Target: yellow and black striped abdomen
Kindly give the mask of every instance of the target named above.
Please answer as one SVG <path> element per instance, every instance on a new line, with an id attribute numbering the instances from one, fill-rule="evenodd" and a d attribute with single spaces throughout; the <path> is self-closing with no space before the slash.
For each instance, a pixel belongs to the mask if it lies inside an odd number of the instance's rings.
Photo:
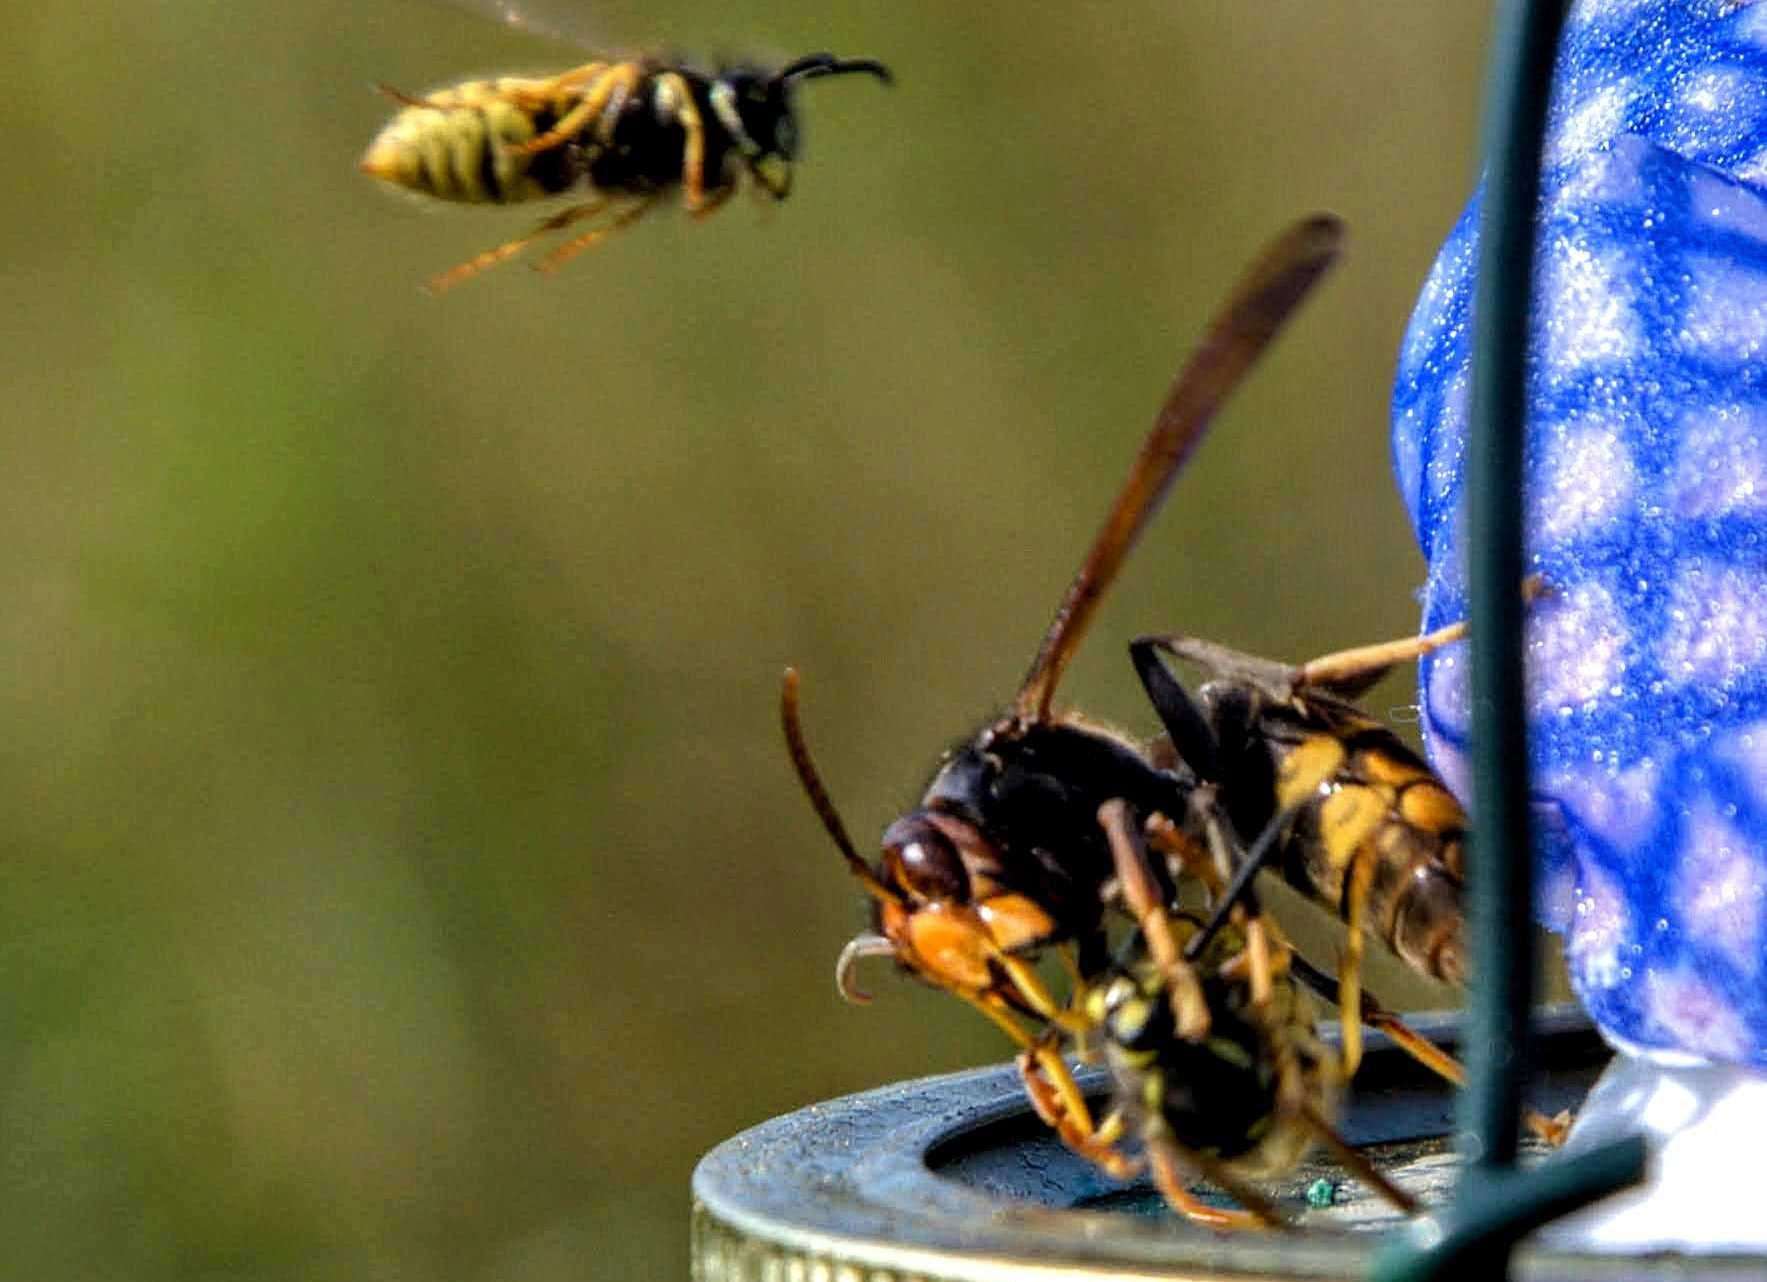
<path id="1" fill-rule="evenodd" d="M 1462 885 L 1466 817 L 1461 805 L 1421 760 L 1385 729 L 1373 723 L 1348 733 L 1315 732 L 1286 747 L 1278 767 L 1277 806 L 1299 808 L 1283 861 L 1287 875 L 1320 902 L 1347 917 L 1349 873 L 1358 860 L 1369 860 L 1371 873 L 1364 918 L 1368 932 L 1377 935 L 1407 964 L 1438 979 L 1459 984 L 1464 978 Z"/>
<path id="2" fill-rule="evenodd" d="M 380 179 L 435 198 L 466 203 L 512 203 L 552 196 L 570 186 L 576 176 L 568 149 L 555 148 L 528 156 L 517 149 L 543 132 L 572 104 L 572 95 L 558 91 L 552 81 L 507 77 L 466 82 L 434 93 L 402 108 L 371 142 L 360 163 L 363 170 Z"/>

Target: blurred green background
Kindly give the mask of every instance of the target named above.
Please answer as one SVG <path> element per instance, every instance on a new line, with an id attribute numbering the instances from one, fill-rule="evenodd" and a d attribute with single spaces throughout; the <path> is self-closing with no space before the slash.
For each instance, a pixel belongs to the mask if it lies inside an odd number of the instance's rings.
<path id="1" fill-rule="evenodd" d="M 1468 186 L 1485 15 L 1480 5 L 1139 0 L 1017 9 L 916 0 L 850 5 L 655 0 L 534 6 L 610 46 L 793 54 L 817 47 L 887 59 L 900 85 L 844 79 L 804 90 L 807 154 L 792 201 L 766 212 L 743 200 L 704 225 L 660 215 L 550 279 L 507 266 L 438 300 L 418 292 L 426 276 L 527 227 L 533 212 L 438 209 L 379 190 L 353 166 L 388 111 L 372 82 L 419 90 L 474 74 L 562 69 L 579 51 L 425 0 L 11 5 L 7 29 L 4 467 L 0 467 L 0 843 L 0 1276 L 27 1278 L 671 1278 L 684 1273 L 689 1169 L 705 1148 L 774 1113 L 889 1080 L 1003 1058 L 999 1036 L 951 1001 L 869 970 L 879 1001 L 863 1012 L 836 1001 L 830 964 L 865 913 L 796 787 L 776 730 L 779 670 L 801 665 L 807 726 L 836 799 L 865 842 L 915 798 L 937 752 L 1008 697 L 1183 352 L 1243 260 L 1292 215 L 1326 207 L 1351 223 L 1351 256 L 1223 419 L 1128 570 L 1065 689 L 1090 712 L 1149 729 L 1122 647 L 1136 631 L 1178 629 L 1289 658 L 1414 630 L 1420 566 L 1389 478 L 1385 411 L 1393 354 L 1416 289 Z M 1380 712 L 1410 704 L 1409 673 L 1376 693 Z"/>

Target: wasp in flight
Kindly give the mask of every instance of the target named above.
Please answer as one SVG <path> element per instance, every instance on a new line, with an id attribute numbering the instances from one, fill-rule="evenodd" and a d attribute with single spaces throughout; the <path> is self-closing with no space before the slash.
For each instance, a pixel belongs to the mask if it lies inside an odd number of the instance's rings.
<path id="1" fill-rule="evenodd" d="M 367 148 L 359 167 L 378 179 L 436 198 L 455 202 L 508 204 L 577 193 L 583 196 L 528 231 L 433 278 L 428 287 L 437 293 L 519 253 L 534 240 L 604 214 L 606 221 L 554 247 L 540 265 L 549 271 L 632 223 L 677 189 L 689 214 L 706 217 L 731 197 L 747 175 L 757 192 L 781 201 L 788 195 L 800 142 L 792 92 L 806 79 L 862 73 L 891 84 L 891 72 L 879 61 L 812 53 L 771 71 L 736 65 L 712 74 L 653 60 L 593 61 L 549 78 L 474 79 L 419 98 L 381 87 L 401 108 Z"/>

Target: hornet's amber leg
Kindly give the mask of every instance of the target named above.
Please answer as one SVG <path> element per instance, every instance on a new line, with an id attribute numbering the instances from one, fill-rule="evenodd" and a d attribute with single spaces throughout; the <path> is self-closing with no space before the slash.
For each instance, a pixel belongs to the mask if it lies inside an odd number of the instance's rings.
<path id="1" fill-rule="evenodd" d="M 1130 820 L 1128 803 L 1118 798 L 1102 803 L 1096 817 L 1105 834 L 1113 856 L 1117 878 L 1129 910 L 1139 924 L 1150 955 L 1169 985 L 1169 996 L 1179 1036 L 1192 1042 L 1206 1038 L 1210 1025 L 1209 1009 L 1194 968 L 1183 958 L 1171 927 L 1171 920 L 1140 837 Z"/>
<path id="2" fill-rule="evenodd" d="M 1382 1007 L 1370 994 L 1362 993 L 1362 1023 L 1385 1034 L 1394 1044 L 1457 1088 L 1465 1085 L 1466 1073 L 1461 1062 L 1408 1026 L 1396 1015 Z M 1528 1131 L 1552 1147 L 1561 1147 L 1567 1138 L 1573 1117 L 1568 1109 L 1550 1117 L 1533 1108 L 1525 1108 L 1521 1120 Z"/>
<path id="3" fill-rule="evenodd" d="M 485 270 L 514 256 L 533 241 L 550 232 L 562 229 L 604 211 L 609 203 L 606 199 L 599 198 L 566 208 L 541 222 L 528 233 L 482 253 L 432 278 L 425 286 L 429 293 L 438 294 Z"/>
<path id="4" fill-rule="evenodd" d="M 1413 1029 L 1369 992 L 1364 989 L 1360 995 L 1361 1023 L 1383 1033 L 1401 1050 L 1457 1088 L 1465 1086 L 1466 1074 L 1463 1065 L 1454 1057 Z M 1549 1117 L 1530 1107 L 1523 1112 L 1523 1123 L 1530 1132 L 1553 1147 L 1560 1147 L 1567 1137 L 1572 1117 L 1568 1109 Z M 1339 1005 L 1341 989 L 1335 981 L 1303 959 L 1291 956 L 1290 963 L 1296 977 L 1328 1002 Z"/>
<path id="5" fill-rule="evenodd" d="M 1095 1127 L 1071 1077 L 1058 1057 L 1053 1060 L 1062 1072 L 1053 1085 L 1049 1077 L 1049 1061 L 1026 1051 L 1016 1061 L 1028 1097 L 1039 1117 L 1071 1151 L 1091 1162 L 1113 1178 L 1126 1181 L 1136 1173 L 1139 1165 L 1116 1148 L 1124 1129 L 1124 1120 L 1121 1112 L 1114 1112 L 1101 1124 Z M 1072 1104 L 1073 1098 L 1080 1098 L 1078 1111 Z"/>
<path id="6" fill-rule="evenodd" d="M 991 990 L 972 992 L 956 988 L 946 989 L 973 1006 L 1004 1032 L 1022 1050 L 1028 1050 L 1038 1045 L 1038 1041 L 1019 1024 L 1016 1013 L 1003 997 Z M 1067 1011 L 1057 1011 L 1059 1018 L 1048 1021 L 1068 1032 L 1084 1031 L 1079 1016 Z M 1072 1085 L 1072 1077 L 1063 1069 L 1055 1075 Z M 1046 1050 L 1042 1053 L 1047 1055 L 1056 1066 L 1062 1065 L 1059 1057 Z M 1079 1099 L 1076 1089 L 1074 1098 Z"/>
<path id="7" fill-rule="evenodd" d="M 1035 970 L 1025 959 L 997 950 L 989 958 L 1003 970 L 1022 999 L 1038 1017 L 1067 1031 L 1074 1032 L 1085 1032 L 1085 1022 L 1070 1009 L 1063 1010 L 1058 1004 L 1052 992 Z M 1076 990 L 1076 999 L 1081 995 Z"/>
<path id="8" fill-rule="evenodd" d="M 950 989 L 958 997 L 970 1004 L 998 1027 L 1021 1049 L 1028 1049 L 1034 1045 L 1035 1039 L 1019 1025 L 1016 1019 L 999 998 L 989 993 L 975 994 L 955 989 Z"/>
<path id="9" fill-rule="evenodd" d="M 515 155 L 531 155 L 556 147 L 576 137 L 618 95 L 622 97 L 631 95 L 642 77 L 642 69 L 637 63 L 622 63 L 611 66 L 592 63 L 558 78 L 551 88 L 558 89 L 582 80 L 589 84 L 581 100 L 554 123 L 550 129 L 523 143 L 510 145 L 509 150 Z"/>
<path id="10" fill-rule="evenodd" d="M 1245 941 L 1244 950 L 1249 958 L 1249 981 L 1254 1007 L 1265 1010 L 1269 1005 L 1272 993 L 1272 967 L 1269 940 L 1262 915 L 1249 918 L 1245 926 Z"/>
<path id="11" fill-rule="evenodd" d="M 549 273 L 554 271 L 574 257 L 634 223 L 654 206 L 656 199 L 653 195 L 617 213 L 606 226 L 594 229 L 551 250 L 537 265 L 538 269 Z"/>
<path id="12" fill-rule="evenodd" d="M 1179 1145 L 1168 1136 L 1151 1136 L 1146 1141 L 1146 1151 L 1152 1178 L 1161 1195 L 1173 1209 L 1192 1221 L 1209 1227 L 1234 1230 L 1288 1229 L 1272 1203 L 1238 1179 L 1225 1173 L 1220 1163 Z M 1186 1167 L 1193 1167 L 1205 1178 L 1221 1187 L 1243 1205 L 1244 1210 L 1228 1210 L 1208 1205 L 1189 1192 L 1186 1179 Z"/>
<path id="13" fill-rule="evenodd" d="M 724 205 L 735 193 L 737 185 L 733 184 L 714 190 L 711 195 L 707 196 L 699 207 L 690 211 L 696 221 L 705 219 Z"/>
<path id="14" fill-rule="evenodd" d="M 1361 1027 L 1361 987 L 1360 968 L 1364 949 L 1367 902 L 1376 861 L 1373 847 L 1363 846 L 1353 856 L 1350 864 L 1346 908 L 1346 941 L 1339 968 L 1342 1051 L 1343 1066 L 1346 1077 L 1353 1077 L 1360 1063 L 1362 1052 Z"/>
<path id="15" fill-rule="evenodd" d="M 704 203 L 705 179 L 705 139 L 704 126 L 687 81 L 679 73 L 668 72 L 657 75 L 656 82 L 659 90 L 666 90 L 673 95 L 675 113 L 685 133 L 685 149 L 683 165 L 684 207 L 691 213 L 698 213 Z"/>
<path id="16" fill-rule="evenodd" d="M 1419 659 L 1440 648 L 1464 638 L 1467 628 L 1464 620 L 1418 636 L 1352 648 L 1322 656 L 1297 666 L 1294 681 L 1297 688 L 1325 689 L 1350 697 L 1368 688 L 1394 666 Z M 1544 576 L 1535 574 L 1524 581 L 1522 591 L 1524 601 L 1531 603 L 1547 592 Z"/>
<path id="17" fill-rule="evenodd" d="M 1218 896 L 1222 888 L 1216 865 L 1208 850 L 1164 815 L 1156 813 L 1145 822 L 1144 831 L 1149 846 L 1167 856 L 1169 869 L 1177 876 L 1190 876 L 1202 883 L 1212 898 Z"/>

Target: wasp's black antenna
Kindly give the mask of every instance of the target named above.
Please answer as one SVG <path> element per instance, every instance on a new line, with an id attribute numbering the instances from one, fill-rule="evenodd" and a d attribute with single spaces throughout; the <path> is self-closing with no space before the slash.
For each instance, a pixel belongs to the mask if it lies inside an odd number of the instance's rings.
<path id="1" fill-rule="evenodd" d="M 873 59 L 841 59 L 831 53 L 819 52 L 800 57 L 781 69 L 775 78 L 776 82 L 789 83 L 796 80 L 854 73 L 863 73 L 873 75 L 889 86 L 894 84 L 893 75 L 885 65 Z"/>

